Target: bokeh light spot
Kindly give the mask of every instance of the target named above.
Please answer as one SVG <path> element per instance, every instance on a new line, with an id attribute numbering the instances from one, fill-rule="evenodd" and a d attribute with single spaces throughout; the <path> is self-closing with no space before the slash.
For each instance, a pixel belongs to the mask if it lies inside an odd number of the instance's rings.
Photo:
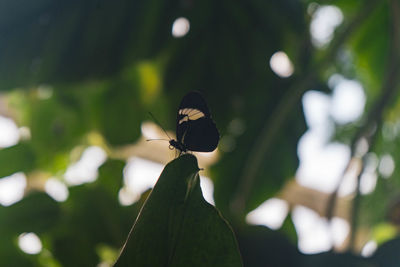
<path id="1" fill-rule="evenodd" d="M 25 233 L 21 234 L 18 238 L 18 244 L 21 250 L 26 253 L 29 254 L 36 254 L 40 253 L 42 249 L 42 245 L 41 241 L 38 236 L 34 233 L 30 232 L 31 233 Z"/>
<path id="2" fill-rule="evenodd" d="M 337 26 L 341 24 L 343 20 L 343 15 L 341 11 L 338 7 L 331 5 L 325 5 L 323 6 L 318 6 L 316 9 L 314 5 L 313 7 L 314 11 L 312 15 L 312 20 L 310 26 L 310 32 L 312 37 L 312 41 L 315 47 L 323 47 L 327 45 L 333 38 L 334 32 Z"/>
<path id="3" fill-rule="evenodd" d="M 0 135 L 0 148 L 3 148 L 12 146 L 18 143 L 20 136 L 18 128 L 14 121 L 12 119 L 1 116 L 0 117 L 0 130 L 1 128 Z"/>
<path id="4" fill-rule="evenodd" d="M 332 247 L 332 241 L 330 235 L 328 223 L 326 219 L 321 217 L 314 211 L 305 207 L 301 206 L 295 206 L 292 212 L 292 219 L 298 234 L 298 245 L 299 249 L 302 253 L 309 254 L 322 252 L 330 250 Z"/>
<path id="5" fill-rule="evenodd" d="M 160 92 L 162 82 L 160 76 L 159 71 L 156 65 L 152 63 L 148 62 L 142 62 L 138 64 L 137 69 L 140 79 L 140 85 L 141 83 L 140 89 L 141 97 L 142 101 L 146 104 L 150 104 L 156 99 Z"/>
<path id="6" fill-rule="evenodd" d="M 280 51 L 278 51 L 272 55 L 269 62 L 270 66 L 274 73 L 283 78 L 285 78 L 289 77 L 293 74 L 294 70 L 294 69 L 293 65 L 288 56 L 284 52 Z"/>
<path id="7" fill-rule="evenodd" d="M 289 206 L 287 202 L 283 200 L 276 198 L 271 198 L 266 201 L 254 210 L 249 213 L 246 217 L 246 222 L 250 224 L 260 225 L 264 225 L 274 230 L 279 229 L 282 225 L 287 215 L 289 210 Z"/>
<path id="8" fill-rule="evenodd" d="M 162 165 L 154 162 L 137 157 L 133 157 L 128 160 L 127 164 L 124 169 L 123 173 L 125 186 L 127 187 L 124 191 L 120 192 L 120 200 L 126 204 L 130 202 L 135 202 L 140 199 L 141 194 L 150 189 L 154 186 L 158 179 L 162 171 L 163 167 Z"/>
<path id="9" fill-rule="evenodd" d="M 350 227 L 349 223 L 345 220 L 341 218 L 337 217 L 332 218 L 332 219 L 330 223 L 330 227 L 331 235 L 333 243 L 334 246 L 339 247 L 345 242 L 350 232 Z"/>
<path id="10" fill-rule="evenodd" d="M 66 172 L 64 176 L 67 184 L 72 185 L 78 185 L 83 183 L 92 182 L 96 180 L 98 175 L 98 169 L 105 161 L 107 157 L 106 152 L 101 148 L 97 146 L 92 146 L 85 149 L 79 161 L 74 163 L 68 167 Z"/>
<path id="11" fill-rule="evenodd" d="M 359 82 L 352 80 L 344 79 L 336 85 L 333 92 L 332 99 L 331 113 L 336 122 L 343 124 L 349 123 L 354 121 L 358 119 L 363 113 L 366 100 L 365 94 L 363 88 Z"/>
<path id="12" fill-rule="evenodd" d="M 47 194 L 57 201 L 61 202 L 65 201 L 68 197 L 69 193 L 67 186 L 56 178 L 50 178 L 46 181 L 45 186 L 45 190 Z"/>
<path id="13" fill-rule="evenodd" d="M 40 85 L 37 89 L 37 95 L 39 99 L 45 100 L 51 98 L 53 94 L 53 88 L 51 86 L 47 85 Z"/>
<path id="14" fill-rule="evenodd" d="M 362 249 L 361 254 L 364 257 L 368 257 L 372 256 L 375 251 L 376 251 L 377 247 L 378 247 L 376 242 L 372 240 L 366 243 Z"/>
<path id="15" fill-rule="evenodd" d="M 172 27 L 172 35 L 177 38 L 183 37 L 184 36 L 189 32 L 190 26 L 189 20 L 183 17 L 180 17 L 175 20 Z"/>
<path id="16" fill-rule="evenodd" d="M 389 178 L 392 174 L 395 168 L 395 163 L 391 155 L 387 154 L 385 155 L 383 155 L 380 161 L 378 169 L 380 174 L 385 178 Z"/>
<path id="17" fill-rule="evenodd" d="M 24 191 L 27 185 L 27 181 L 26 177 L 24 173 L 19 172 L 7 177 L 1 178 L 0 181 L 0 204 L 4 206 L 8 206 L 13 204 L 19 201 L 23 198 L 24 194 Z"/>

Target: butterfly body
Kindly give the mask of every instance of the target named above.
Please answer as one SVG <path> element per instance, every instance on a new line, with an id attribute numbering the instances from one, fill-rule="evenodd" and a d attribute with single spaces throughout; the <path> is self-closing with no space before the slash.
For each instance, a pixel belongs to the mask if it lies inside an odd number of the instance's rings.
<path id="1" fill-rule="evenodd" d="M 185 95 L 182 100 L 178 109 L 176 125 L 176 132 L 177 140 L 170 140 L 170 146 L 175 148 L 183 152 L 191 151 L 204 152 L 211 152 L 215 150 L 219 141 L 219 133 L 213 120 L 212 120 L 210 112 L 206 103 L 202 96 L 199 92 L 193 91 Z"/>
<path id="2" fill-rule="evenodd" d="M 173 139 L 172 138 L 169 142 L 171 149 L 175 148 L 181 151 L 182 152 L 187 152 L 187 150 L 185 146 L 181 143 Z"/>

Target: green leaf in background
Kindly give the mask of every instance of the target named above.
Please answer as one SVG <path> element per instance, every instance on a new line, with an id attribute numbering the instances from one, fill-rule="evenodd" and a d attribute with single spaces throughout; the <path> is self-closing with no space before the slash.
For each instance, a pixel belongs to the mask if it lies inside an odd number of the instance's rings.
<path id="1" fill-rule="evenodd" d="M 122 243 L 129 229 L 128 219 L 132 219 L 118 203 L 118 198 L 113 193 L 112 189 L 105 188 L 104 180 L 102 176 L 103 181 L 99 181 L 88 186 L 82 185 L 71 187 L 69 191 L 70 195 L 67 201 L 62 204 L 63 220 L 58 225 L 57 231 L 53 234 L 53 246 L 52 250 L 56 258 L 65 266 L 94 266 L 99 263 L 100 259 L 95 248 L 102 244 L 109 244 L 116 248 Z M 112 163 L 106 163 L 109 173 L 113 172 L 110 168 L 119 168 Z M 109 178 L 120 181 L 119 177 L 110 175 Z M 130 210 L 130 214 L 134 213 L 134 210 Z M 85 257 L 81 257 L 82 253 L 85 253 Z M 103 172 L 99 175 L 103 176 Z M 111 185 L 108 182 L 107 186 Z"/>
<path id="2" fill-rule="evenodd" d="M 34 232 L 40 236 L 53 230 L 59 222 L 60 216 L 60 211 L 59 207 L 55 201 L 45 193 L 33 192 L 29 194 L 22 200 L 10 206 L 6 207 L 0 206 L 0 234 L 1 238 L 0 247 L 0 266 L 17 266 L 21 267 L 30 266 L 39 266 L 33 263 L 38 260 L 35 256 L 24 253 L 17 245 L 17 239 L 20 234 L 28 232 Z"/>
<path id="3" fill-rule="evenodd" d="M 34 5 L 29 1 L 24 0 L 16 2 L 7 0 L 0 3 L 0 55 L 2 59 L 0 63 L 0 90 L 11 89 L 28 83 L 57 82 L 73 81 L 96 77 L 102 77 L 114 74 L 125 65 L 135 59 L 144 57 L 157 51 L 169 36 L 169 17 L 165 15 L 165 4 L 160 0 L 146 1 L 131 1 L 125 0 L 117 1 L 97 0 L 64 2 L 65 3 L 42 0 Z M 176 4 L 172 3 L 168 7 L 172 7 Z"/>
<path id="4" fill-rule="evenodd" d="M 176 266 L 223 266 L 219 260 L 230 266 L 240 265 L 241 261 L 232 231 L 214 208 L 204 202 L 198 182 L 198 168 L 193 157 L 185 156 L 169 164 L 138 218 L 139 212 L 150 192 L 143 193 L 140 200 L 128 206 L 122 200 L 123 193 L 129 196 L 126 169 L 132 156 L 154 161 L 155 150 L 142 144 L 142 138 L 160 131 L 144 131 L 149 110 L 168 131 L 176 127 L 176 109 L 182 96 L 190 90 L 199 90 L 204 94 L 221 135 L 217 160 L 207 167 L 207 173 L 214 183 L 215 205 L 229 220 L 236 234 L 244 266 L 267 266 L 364 266 L 383 267 L 399 265 L 396 241 L 388 241 L 399 235 L 398 207 L 392 204 L 400 196 L 400 122 L 399 79 L 400 5 L 398 0 L 336 1 L 310 0 L 257 1 L 224 1 L 159 0 L 141 1 L 119 0 L 55 1 L 2 0 L 0 7 L 0 116 L 12 119 L 20 130 L 20 144 L 0 150 L 0 179 L 21 171 L 27 176 L 24 199 L 10 206 L 0 206 L 0 266 L 83 266 L 108 266 L 114 263 L 134 221 L 138 217 L 118 265 L 133 259 L 150 266 L 170 264 Z M 245 218 L 248 213 L 270 198 L 279 197 L 286 184 L 296 177 L 304 159 L 298 145 L 308 125 L 313 130 L 303 112 L 302 95 L 309 90 L 321 91 L 334 102 L 336 87 L 331 84 L 333 74 L 359 82 L 365 90 L 365 114 L 351 123 L 342 125 L 332 116 L 325 128 L 329 145 L 333 140 L 347 145 L 357 141 L 357 133 L 366 132 L 359 141 L 371 140 L 367 149 L 373 160 L 365 166 L 360 184 L 378 177 L 360 197 L 360 203 L 347 220 L 357 242 L 349 242 L 317 255 L 301 255 L 302 235 L 289 216 L 277 232 L 262 226 L 248 226 Z M 62 202 L 56 202 L 43 193 L 50 177 L 64 182 L 66 170 L 77 161 L 77 157 L 87 146 L 100 146 L 107 155 L 107 160 L 98 171 L 98 180 L 68 187 L 68 198 Z M 320 11 L 327 8 L 335 11 L 339 26 L 331 29 L 332 40 L 321 47 L 313 45 L 315 37 L 312 30 Z M 27 254 L 18 247 L 18 235 L 30 231 L 36 233 L 44 246 L 39 254 Z M 277 51 L 285 52 L 294 67 L 291 77 L 280 77 L 270 60 Z M 362 259 L 361 252 L 368 239 L 375 241 L 379 248 L 374 256 Z M 180 17 L 186 19 L 186 34 L 177 37 L 174 33 Z M 290 208 L 300 205 L 312 195 L 300 195 Z M 144 170 L 138 164 L 134 179 L 145 179 Z M 392 163 L 392 170 L 383 175 L 385 161 Z M 0 125 L 0 139 L 7 130 Z M 312 198 L 319 208 L 324 203 Z M 318 184 L 326 179 L 321 173 Z M 317 159 L 312 167 L 320 167 Z"/>
<path id="5" fill-rule="evenodd" d="M 113 145 L 121 145 L 134 142 L 140 137 L 140 130 L 141 120 L 144 116 L 143 111 L 142 113 L 143 108 L 137 96 L 137 88 L 130 83 L 123 81 L 112 84 L 112 89 L 107 92 L 103 97 L 102 107 L 105 107 L 101 112 L 102 127 L 101 132 L 109 143 Z"/>
<path id="6" fill-rule="evenodd" d="M 126 163 L 120 160 L 107 160 L 99 169 L 99 176 L 97 182 L 98 183 L 112 195 L 116 197 L 118 196 L 118 193 L 122 185 L 123 180 L 122 175 L 123 169 Z M 116 176 L 116 174 L 118 175 L 120 176 Z"/>
<path id="7" fill-rule="evenodd" d="M 31 148 L 31 146 L 25 143 L 21 143 L 14 146 L 3 149 L 0 150 L 0 177 L 5 177 L 17 172 L 24 172 L 29 171 L 33 169 L 35 165 L 35 156 Z"/>
<path id="8" fill-rule="evenodd" d="M 51 228 L 56 226 L 59 221 L 60 215 L 60 210 L 57 202 L 45 193 L 32 192 L 22 200 L 8 207 L 4 207 L 0 206 L 0 229 L 8 229 L 9 233 L 19 234 L 23 232 L 29 232 L 42 233 L 50 230 Z"/>
<path id="9" fill-rule="evenodd" d="M 120 256 L 115 265 L 119 267 L 126 266 L 209 266 L 228 267 L 242 266 L 241 259 L 233 232 L 230 227 L 217 210 L 205 201 L 202 195 L 199 180 L 197 160 L 193 155 L 183 155 L 166 166 L 140 213 L 125 244 Z"/>

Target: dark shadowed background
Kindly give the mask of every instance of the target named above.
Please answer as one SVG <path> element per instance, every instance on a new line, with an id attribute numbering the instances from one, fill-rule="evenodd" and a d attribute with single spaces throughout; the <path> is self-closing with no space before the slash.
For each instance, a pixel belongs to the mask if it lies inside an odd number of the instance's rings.
<path id="1" fill-rule="evenodd" d="M 190 90 L 202 91 L 222 137 L 216 152 L 197 155 L 203 171 L 202 188 L 207 200 L 215 205 L 231 224 L 237 237 L 245 266 L 397 266 L 399 261 L 400 183 L 398 163 L 400 159 L 400 105 L 398 92 L 400 73 L 400 4 L 397 0 L 339 1 L 320 0 L 242 1 L 153 0 L 143 1 L 117 0 L 53 1 L 1 0 L 0 8 L 0 178 L 0 266 L 110 266 L 114 261 L 143 203 L 165 164 L 175 157 L 165 141 L 145 142 L 149 138 L 168 138 L 158 125 L 162 125 L 173 138 L 177 108 L 183 95 Z"/>

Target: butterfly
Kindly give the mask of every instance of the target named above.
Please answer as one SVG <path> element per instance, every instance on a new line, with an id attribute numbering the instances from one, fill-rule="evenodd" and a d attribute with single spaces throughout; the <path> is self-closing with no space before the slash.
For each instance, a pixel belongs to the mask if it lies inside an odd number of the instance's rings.
<path id="1" fill-rule="evenodd" d="M 181 152 L 193 151 L 202 152 L 211 152 L 215 150 L 218 144 L 220 136 L 215 123 L 212 118 L 206 102 L 201 94 L 195 90 L 186 94 L 181 101 L 177 114 L 176 125 L 176 134 L 177 140 L 171 139 L 169 142 L 171 148 L 175 148 Z"/>

